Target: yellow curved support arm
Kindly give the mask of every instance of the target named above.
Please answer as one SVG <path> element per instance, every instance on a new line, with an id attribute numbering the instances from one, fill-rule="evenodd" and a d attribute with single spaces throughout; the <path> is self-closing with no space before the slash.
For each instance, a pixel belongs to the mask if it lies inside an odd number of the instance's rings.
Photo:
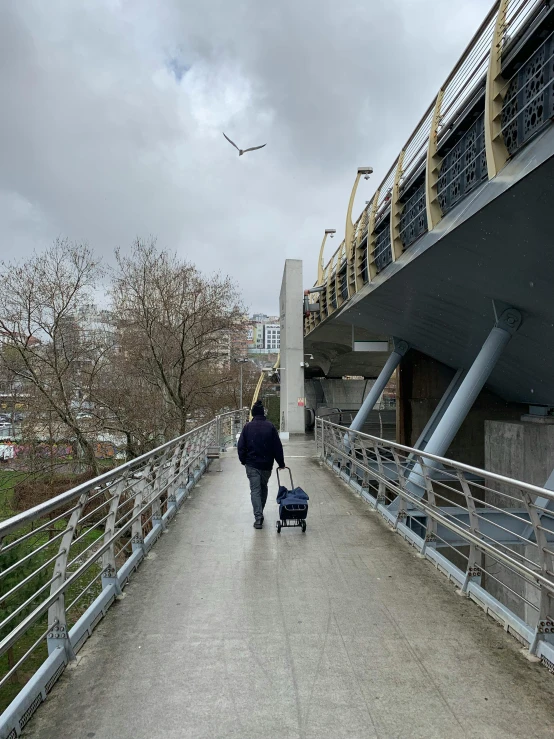
<path id="1" fill-rule="evenodd" d="M 257 402 L 263 384 L 264 378 L 264 372 L 262 371 L 261 373 L 254 391 L 250 408 L 249 420 L 252 420 L 251 407 Z M 276 361 L 274 365 L 273 364 L 273 369 L 278 369 L 280 362 L 280 353 L 279 353 Z"/>
<path id="2" fill-rule="evenodd" d="M 324 284 L 325 275 L 324 274 L 324 252 L 326 241 L 329 235 L 332 239 L 336 231 L 335 229 L 326 229 L 320 250 L 318 266 L 318 280 L 317 282 L 318 286 Z"/>
<path id="3" fill-rule="evenodd" d="M 506 17 L 509 5 L 509 0 L 501 0 L 496 21 L 492 42 L 486 82 L 485 107 L 485 135 L 486 155 L 489 180 L 494 178 L 508 161 L 509 154 L 505 145 L 502 130 L 502 112 L 504 99 L 507 91 L 507 86 L 502 74 L 502 47 L 504 42 L 506 27 Z"/>

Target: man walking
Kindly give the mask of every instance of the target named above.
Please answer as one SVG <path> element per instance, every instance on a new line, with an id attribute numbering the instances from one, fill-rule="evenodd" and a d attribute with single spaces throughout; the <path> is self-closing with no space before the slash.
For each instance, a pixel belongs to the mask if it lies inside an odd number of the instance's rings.
<path id="1" fill-rule="evenodd" d="M 280 470 L 285 467 L 283 449 L 282 444 L 275 426 L 265 418 L 264 408 L 261 401 L 257 401 L 252 408 L 252 421 L 246 424 L 241 433 L 237 447 L 240 461 L 246 468 L 246 473 L 250 482 L 251 498 L 254 516 L 254 528 L 261 529 L 264 521 L 263 511 L 267 500 L 268 490 L 268 481 L 271 475 L 274 459 L 277 463 Z"/>

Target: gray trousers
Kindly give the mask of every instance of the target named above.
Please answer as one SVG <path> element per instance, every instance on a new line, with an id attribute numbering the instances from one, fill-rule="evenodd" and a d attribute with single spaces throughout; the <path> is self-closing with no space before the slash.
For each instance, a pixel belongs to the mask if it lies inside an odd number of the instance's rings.
<path id="1" fill-rule="evenodd" d="M 263 511 L 267 501 L 268 491 L 268 481 L 271 475 L 271 470 L 259 470 L 247 465 L 246 470 L 250 485 L 252 507 L 255 519 L 260 520 L 263 516 Z"/>

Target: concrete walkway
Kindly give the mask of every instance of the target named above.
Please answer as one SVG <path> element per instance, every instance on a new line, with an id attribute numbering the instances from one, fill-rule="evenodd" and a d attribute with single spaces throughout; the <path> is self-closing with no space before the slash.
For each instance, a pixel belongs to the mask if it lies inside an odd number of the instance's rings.
<path id="1" fill-rule="evenodd" d="M 519 645 L 473 604 L 457 596 L 452 586 L 385 525 L 378 515 L 314 458 L 314 444 L 296 441 L 285 449 L 296 482 L 311 495 L 307 534 L 292 528 L 276 534 L 276 483 L 273 475 L 264 530 L 254 531 L 246 477 L 232 450 L 223 461 L 223 472 L 209 471 L 126 589 L 126 597 L 114 606 L 31 722 L 24 736 L 39 739 L 232 739 L 361 739 L 397 737 L 551 738 L 554 734 L 554 678 L 541 666 L 527 662 L 519 652 Z"/>

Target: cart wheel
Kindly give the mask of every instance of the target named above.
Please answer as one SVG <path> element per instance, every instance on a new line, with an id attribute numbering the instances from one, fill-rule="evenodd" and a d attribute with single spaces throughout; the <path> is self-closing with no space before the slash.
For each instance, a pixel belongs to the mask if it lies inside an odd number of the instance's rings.
<path id="1" fill-rule="evenodd" d="M 277 533 L 280 534 L 281 532 L 281 522 L 279 521 L 276 522 Z"/>
<path id="2" fill-rule="evenodd" d="M 302 531 L 302 533 L 305 533 L 306 531 L 307 526 L 306 521 L 302 521 L 301 525 Z"/>

